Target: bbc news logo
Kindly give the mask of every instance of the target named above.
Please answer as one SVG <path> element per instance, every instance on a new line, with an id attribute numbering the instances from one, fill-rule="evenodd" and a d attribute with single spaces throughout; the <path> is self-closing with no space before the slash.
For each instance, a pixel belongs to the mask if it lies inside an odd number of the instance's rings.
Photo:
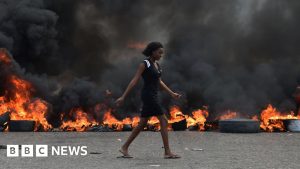
<path id="1" fill-rule="evenodd" d="M 39 145 L 7 145 L 7 157 L 39 157 L 58 156 L 86 156 L 87 154 L 87 146 L 57 146 Z"/>

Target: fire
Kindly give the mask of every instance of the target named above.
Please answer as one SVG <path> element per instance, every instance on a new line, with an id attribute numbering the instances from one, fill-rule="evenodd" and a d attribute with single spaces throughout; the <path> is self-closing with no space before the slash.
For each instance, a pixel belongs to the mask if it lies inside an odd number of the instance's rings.
<path id="1" fill-rule="evenodd" d="M 0 115 L 1 115 L 9 111 L 11 120 L 34 120 L 36 124 L 34 131 L 41 131 L 39 130 L 47 131 L 53 127 L 48 122 L 46 118 L 50 105 L 42 99 L 34 97 L 36 91 L 32 83 L 31 83 L 13 71 L 5 77 L 6 89 L 0 99 Z M 129 125 L 133 128 L 137 126 L 140 120 L 138 116 L 132 118 L 128 117 L 120 120 L 114 117 L 107 105 L 98 103 L 94 108 L 95 111 L 100 113 L 102 109 L 107 111 L 104 114 L 102 123 L 100 123 L 100 119 L 97 121 L 81 108 L 74 108 L 67 114 L 62 113 L 61 120 L 62 124 L 59 128 L 65 131 L 86 131 L 88 127 L 96 125 L 105 125 L 118 131 L 122 130 L 125 125 Z M 265 131 L 271 132 L 277 130 L 284 131 L 283 119 L 300 119 L 300 113 L 297 117 L 293 111 L 287 113 L 279 111 L 271 105 L 268 105 L 266 109 L 262 110 L 260 116 L 253 116 L 252 119 L 261 121 L 260 127 Z M 205 130 L 204 126 L 209 113 L 206 108 L 193 111 L 191 116 L 184 114 L 177 105 L 170 108 L 170 119 L 168 119 L 168 129 L 171 130 L 171 124 L 185 120 L 187 123 L 187 127 L 194 126 L 198 126 L 200 131 Z M 13 64 L 13 60 L 6 49 L 0 48 L 0 65 L 4 70 L 7 69 L 9 71 Z M 238 112 L 228 111 L 215 120 L 221 120 L 235 118 L 239 116 Z M 128 42 L 128 48 L 141 49 L 145 48 L 146 44 L 142 42 Z M 154 116 L 149 119 L 148 124 L 149 125 L 160 131 L 160 127 L 158 118 Z M 105 90 L 105 96 L 110 97 L 113 93 L 109 90 Z"/>
<path id="2" fill-rule="evenodd" d="M 160 131 L 161 128 L 159 119 L 155 116 L 151 117 L 148 121 L 147 124 L 151 126 L 151 128 L 155 130 L 156 131 Z M 168 124 L 167 128 L 170 132 L 172 129 L 172 128 L 171 124 L 175 122 L 170 123 L 168 119 L 167 118 Z M 165 117 L 166 119 L 166 116 Z"/>
<path id="3" fill-rule="evenodd" d="M 187 121 L 187 127 L 198 125 L 199 128 L 197 128 L 201 131 L 204 131 L 205 130 L 204 126 L 206 121 L 207 116 L 208 118 L 209 112 L 205 109 L 203 110 L 199 109 L 192 112 L 192 117 L 191 117 L 187 115 L 185 116 Z"/>
<path id="4" fill-rule="evenodd" d="M 138 117 L 133 117 L 132 122 L 132 127 L 135 128 L 138 124 L 140 120 L 140 118 Z"/>
<path id="5" fill-rule="evenodd" d="M 174 106 L 173 105 L 170 109 L 170 120 L 169 118 L 168 123 L 173 123 L 181 121 L 185 119 L 185 115 L 183 114 L 179 108 L 180 107 Z"/>
<path id="6" fill-rule="evenodd" d="M 157 117 L 154 116 L 150 118 L 148 122 L 148 124 L 153 125 L 159 123 L 159 121 Z"/>
<path id="7" fill-rule="evenodd" d="M 53 127 L 47 122 L 45 117 L 48 111 L 48 103 L 42 99 L 36 98 L 32 96 L 35 91 L 31 83 L 21 78 L 15 74 L 12 74 L 7 77 L 7 86 L 9 86 L 4 95 L 0 97 L 0 115 L 8 111 L 10 112 L 10 120 L 33 120 L 36 122 L 35 131 L 37 131 L 41 126 L 45 131 Z M 4 63 L 6 66 L 10 66 L 12 62 L 10 57 L 5 49 L 0 49 L 0 63 Z"/>
<path id="8" fill-rule="evenodd" d="M 110 109 L 107 110 L 104 114 L 102 123 L 98 122 L 93 118 L 88 116 L 88 113 L 84 112 L 82 109 L 78 108 L 73 110 L 68 114 L 64 116 L 64 114 L 62 114 L 61 119 L 62 122 L 64 118 L 68 118 L 69 116 L 74 117 L 70 120 L 66 121 L 65 120 L 59 128 L 64 131 L 85 131 L 90 127 L 99 125 L 106 126 L 117 131 L 122 131 L 124 125 L 129 125 L 132 127 L 136 127 L 140 121 L 139 117 L 135 117 L 131 118 L 128 117 L 121 120 L 116 119 L 112 114 Z M 95 109 L 99 110 L 101 106 L 100 104 L 95 105 Z"/>
<path id="9" fill-rule="evenodd" d="M 132 119 L 128 117 L 122 120 L 119 120 L 114 117 L 111 113 L 111 110 L 109 110 L 104 114 L 103 121 L 103 125 L 107 125 L 109 127 L 114 129 L 118 131 L 120 131 L 122 130 L 124 125 L 131 125 L 132 128 L 133 126 L 133 128 L 137 126 L 140 120 L 140 118 L 138 117 L 133 117 Z"/>
<path id="10" fill-rule="evenodd" d="M 179 121 L 185 120 L 185 116 L 182 112 L 178 106 L 172 106 L 170 109 L 170 119 L 168 121 L 168 130 L 172 130 L 172 123 L 181 122 Z M 160 125 L 159 128 L 160 130 Z"/>
<path id="11" fill-rule="evenodd" d="M 78 108 L 79 109 L 75 109 L 71 110 L 70 115 L 72 118 L 73 116 L 73 120 L 63 121 L 64 116 L 63 115 L 62 113 L 61 118 L 61 119 L 63 122 L 59 129 L 61 129 L 65 131 L 85 131 L 87 127 L 91 127 L 91 126 L 99 124 L 95 121 L 95 120 L 88 117 L 87 113 L 85 113 L 82 109 Z"/>
<path id="12" fill-rule="evenodd" d="M 136 42 L 130 41 L 129 43 L 128 41 L 127 47 L 133 49 L 141 50 L 145 48 L 146 47 L 146 43 L 144 42 Z"/>
<path id="13" fill-rule="evenodd" d="M 0 48 L 0 61 L 6 64 L 10 64 L 11 62 L 11 60 L 8 55 L 6 49 L 2 48 Z"/>
<path id="14" fill-rule="evenodd" d="M 276 129 L 280 131 L 284 131 L 284 126 L 282 120 L 287 119 L 298 119 L 298 117 L 293 114 L 295 113 L 291 111 L 290 113 L 282 113 L 280 112 L 275 108 L 271 105 L 267 105 L 269 106 L 261 112 L 261 124 L 260 126 L 263 130 L 271 132 L 275 130 Z"/>
<path id="15" fill-rule="evenodd" d="M 119 131 L 122 130 L 123 126 L 123 125 L 122 121 L 117 120 L 111 113 L 111 110 L 107 111 L 104 115 L 103 119 L 103 123 L 104 125 L 108 125 L 110 128 L 114 128 L 114 129 Z"/>
<path id="16" fill-rule="evenodd" d="M 42 126 L 44 130 L 48 130 L 53 127 L 47 122 L 47 121 L 45 117 L 48 110 L 48 103 L 43 100 L 38 98 L 34 99 L 32 98 L 31 93 L 34 92 L 32 85 L 27 81 L 21 79 L 14 75 L 12 75 L 9 81 L 10 81 L 13 88 L 14 88 L 11 94 L 10 93 L 10 98 L 3 98 L 2 96 L 1 107 L 1 114 L 7 112 L 5 111 L 10 111 L 10 116 L 11 120 L 34 120 L 37 124 L 35 127 L 35 131 L 37 131 L 40 124 Z"/>
<path id="17" fill-rule="evenodd" d="M 217 118 L 217 119 L 222 120 L 236 118 L 237 116 L 237 112 L 229 111 L 229 109 L 226 113 Z"/>

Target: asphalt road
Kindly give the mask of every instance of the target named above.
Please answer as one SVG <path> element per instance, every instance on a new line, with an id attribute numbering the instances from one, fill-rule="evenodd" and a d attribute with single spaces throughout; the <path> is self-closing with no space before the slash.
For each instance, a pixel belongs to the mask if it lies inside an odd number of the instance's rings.
<path id="1" fill-rule="evenodd" d="M 163 159 L 163 152 L 161 136 L 159 132 L 143 131 L 131 145 L 130 152 L 134 157 L 133 159 L 121 159 L 116 157 L 120 155 L 118 149 L 131 132 L 85 132 L 81 133 L 71 132 L 34 132 L 24 133 L 10 132 L 0 133 L 0 145 L 15 144 L 42 144 L 50 146 L 87 146 L 87 155 L 83 156 L 68 155 L 64 156 L 52 155 L 50 153 L 48 157 L 7 157 L 7 148 L 1 146 L 0 151 L 1 168 L 10 168 L 14 169 L 19 168 L 86 168 L 117 169 L 136 168 L 136 169 L 151 168 L 176 168 L 181 169 L 185 168 L 189 169 L 199 168 L 220 169 L 241 168 L 239 169 L 254 168 L 265 168 L 300 169 L 300 133 L 268 133 L 246 134 L 231 134 L 215 132 L 201 132 L 193 131 L 169 132 L 170 142 L 173 151 L 182 156 L 182 159 Z"/>

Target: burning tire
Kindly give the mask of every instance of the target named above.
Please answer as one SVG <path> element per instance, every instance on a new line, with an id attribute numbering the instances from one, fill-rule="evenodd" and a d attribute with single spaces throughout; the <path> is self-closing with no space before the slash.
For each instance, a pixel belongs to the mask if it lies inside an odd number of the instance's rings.
<path id="1" fill-rule="evenodd" d="M 9 123 L 9 131 L 11 131 L 20 132 L 18 131 L 27 132 L 34 131 L 35 123 L 35 121 L 31 120 L 11 120 Z"/>
<path id="2" fill-rule="evenodd" d="M 0 126 L 2 126 L 7 122 L 10 120 L 10 115 L 9 114 L 11 113 L 7 112 L 1 115 L 0 116 Z"/>
<path id="3" fill-rule="evenodd" d="M 259 121 L 248 119 L 228 119 L 226 120 L 220 120 L 219 123 L 219 128 L 220 132 L 229 133 L 256 133 L 260 131 L 260 125 Z"/>
<path id="4" fill-rule="evenodd" d="M 285 119 L 287 120 L 283 120 L 283 124 L 284 124 L 286 130 L 292 132 L 300 132 L 300 120 L 296 119 Z"/>
<path id="5" fill-rule="evenodd" d="M 7 112 L 1 115 L 0 116 L 0 130 L 1 132 L 5 130 L 7 127 L 8 123 L 10 119 L 10 112 Z"/>
<path id="6" fill-rule="evenodd" d="M 187 123 L 186 119 L 185 119 L 181 120 L 182 121 L 172 123 L 172 127 L 174 131 L 184 131 L 187 127 L 186 128 L 187 124 Z"/>
<path id="7" fill-rule="evenodd" d="M 126 125 L 123 125 L 122 131 L 132 131 L 132 125 L 128 124 L 124 124 Z"/>

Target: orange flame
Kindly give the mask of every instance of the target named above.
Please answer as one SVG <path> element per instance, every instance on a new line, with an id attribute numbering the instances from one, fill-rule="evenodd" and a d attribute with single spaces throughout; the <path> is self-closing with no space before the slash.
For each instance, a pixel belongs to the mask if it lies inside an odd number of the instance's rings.
<path id="1" fill-rule="evenodd" d="M 154 126 L 155 130 L 160 130 L 160 126 L 158 118 L 155 116 L 151 117 L 148 121 L 148 124 Z"/>
<path id="2" fill-rule="evenodd" d="M 205 130 L 204 126 L 205 126 L 206 119 L 209 115 L 209 113 L 206 109 L 200 110 L 202 109 L 199 109 L 192 112 L 192 117 L 191 117 L 187 115 L 185 116 L 187 120 L 187 127 L 198 125 L 199 128 L 197 128 L 201 131 L 204 131 Z"/>
<path id="3" fill-rule="evenodd" d="M 2 48 L 0 48 L 0 61 L 6 64 L 10 64 L 11 62 L 11 60 L 6 49 Z"/>
<path id="4" fill-rule="evenodd" d="M 0 97 L 0 114 L 2 114 L 8 111 L 10 112 L 10 116 L 11 120 L 34 120 L 36 123 L 34 131 L 37 131 L 39 127 L 43 127 L 44 130 L 48 130 L 53 127 L 47 122 L 47 121 L 45 117 L 48 110 L 48 103 L 43 100 L 38 98 L 34 99 L 33 99 L 31 95 L 34 90 L 32 86 L 29 82 L 24 80 L 20 78 L 15 75 L 12 75 L 9 79 L 9 83 L 10 83 L 13 89 L 10 93 L 9 96 L 4 96 Z"/>
<path id="5" fill-rule="evenodd" d="M 218 120 L 222 120 L 236 118 L 237 116 L 237 112 L 229 111 L 229 109 L 226 113 L 217 118 Z"/>
<path id="6" fill-rule="evenodd" d="M 111 110 L 107 111 L 104 115 L 103 120 L 103 124 L 106 125 L 107 125 L 111 128 L 116 128 L 114 129 L 119 131 L 122 130 L 123 126 L 123 123 L 115 118 L 111 113 Z"/>
<path id="7" fill-rule="evenodd" d="M 103 120 L 103 124 L 109 126 L 107 127 L 113 128 L 118 131 L 121 131 L 123 129 L 124 125 L 131 125 L 133 128 L 137 126 L 140 120 L 140 118 L 138 117 L 133 117 L 132 119 L 128 117 L 124 119 L 121 121 L 117 119 L 111 114 L 111 110 L 108 110 L 104 115 Z"/>
<path id="8" fill-rule="evenodd" d="M 5 95 L 0 97 L 0 115 L 8 111 L 10 112 L 10 120 L 34 120 L 36 123 L 34 131 L 38 131 L 38 127 L 43 127 L 44 130 L 47 130 L 53 127 L 47 122 L 45 117 L 48 110 L 48 103 L 41 99 L 35 98 L 34 100 L 32 97 L 32 93 L 35 91 L 31 83 L 13 74 L 8 77 L 8 85 L 10 86 L 10 90 L 5 91 Z M 0 48 L 0 62 L 2 62 L 9 66 L 12 62 L 10 57 L 6 49 Z"/>
<path id="9" fill-rule="evenodd" d="M 11 102 L 6 103 L 7 108 L 11 111 L 11 112 L 10 116 L 12 120 L 32 120 L 36 121 L 37 124 L 41 124 L 45 130 L 52 128 L 52 127 L 47 121 L 45 117 L 46 114 L 48 110 L 48 103 L 44 101 L 41 99 L 32 99 L 31 93 L 35 91 L 34 90 L 31 84 L 27 81 L 21 79 L 14 75 L 12 75 L 10 81 L 14 87 L 15 89 L 12 97 L 10 101 Z M 35 126 L 35 132 L 37 129 L 38 125 Z"/>
<path id="10" fill-rule="evenodd" d="M 169 118 L 168 123 L 173 123 L 181 121 L 185 119 L 185 115 L 183 114 L 179 108 L 180 107 L 174 106 L 173 105 L 170 109 L 170 120 Z"/>
<path id="11" fill-rule="evenodd" d="M 87 128 L 98 124 L 95 120 L 88 117 L 87 113 L 85 113 L 82 109 L 78 108 L 76 109 L 71 110 L 70 114 L 73 118 L 74 116 L 74 120 L 63 121 L 63 114 L 61 115 L 61 119 L 63 122 L 61 126 L 60 125 L 60 129 L 67 131 L 85 131 Z"/>
<path id="12" fill-rule="evenodd" d="M 135 128 L 138 124 L 140 120 L 140 118 L 138 117 L 133 117 L 132 122 L 132 127 Z"/>
<path id="13" fill-rule="evenodd" d="M 145 48 L 146 47 L 146 43 L 144 42 L 136 42 L 130 41 L 129 43 L 128 41 L 127 47 L 133 49 L 141 50 Z"/>
<path id="14" fill-rule="evenodd" d="M 278 110 L 271 105 L 267 105 L 269 106 L 261 112 L 261 124 L 260 126 L 263 130 L 271 132 L 277 129 L 281 131 L 285 130 L 284 129 L 284 126 L 282 120 L 287 119 L 298 119 L 298 117 L 294 115 L 294 112 L 284 113 L 279 112 Z"/>

